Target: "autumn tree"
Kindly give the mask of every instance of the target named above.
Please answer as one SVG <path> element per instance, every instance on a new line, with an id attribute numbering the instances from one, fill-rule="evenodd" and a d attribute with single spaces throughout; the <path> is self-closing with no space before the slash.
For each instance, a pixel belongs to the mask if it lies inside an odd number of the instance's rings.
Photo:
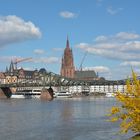
<path id="1" fill-rule="evenodd" d="M 126 83 L 126 89 L 125 93 L 123 93 L 117 92 L 115 95 L 115 99 L 116 97 L 117 101 L 121 102 L 121 104 L 117 106 L 115 106 L 111 108 L 110 119 L 113 122 L 119 121 L 121 122 L 120 125 L 121 131 L 122 133 L 126 133 L 130 130 L 134 132 L 139 134 L 140 132 L 140 82 L 137 78 L 137 77 L 136 73 L 132 71 L 132 80 L 128 79 Z"/>

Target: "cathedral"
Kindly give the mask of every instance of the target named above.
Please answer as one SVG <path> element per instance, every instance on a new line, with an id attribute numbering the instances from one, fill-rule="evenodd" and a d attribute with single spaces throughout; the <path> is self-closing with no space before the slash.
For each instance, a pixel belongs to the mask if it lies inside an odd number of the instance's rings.
<path id="1" fill-rule="evenodd" d="M 66 47 L 64 51 L 64 55 L 62 57 L 61 74 L 61 76 L 67 77 L 70 78 L 74 78 L 75 71 L 74 62 L 72 50 L 70 47 L 68 37 L 67 38 Z"/>
<path id="2" fill-rule="evenodd" d="M 61 68 L 61 73 L 60 71 L 61 76 L 67 77 L 70 78 L 74 78 L 80 80 L 84 80 L 89 81 L 98 80 L 100 79 L 97 74 L 96 74 L 94 70 L 75 70 L 74 61 L 72 49 L 70 47 L 69 40 L 67 36 L 66 47 L 64 50 L 64 53 L 62 57 Z"/>

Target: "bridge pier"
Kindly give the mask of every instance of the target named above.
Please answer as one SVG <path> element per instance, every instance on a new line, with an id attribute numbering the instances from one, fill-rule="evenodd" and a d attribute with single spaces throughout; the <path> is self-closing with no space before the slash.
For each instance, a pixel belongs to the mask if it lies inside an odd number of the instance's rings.
<path id="1" fill-rule="evenodd" d="M 44 100 L 48 100 L 49 101 L 53 100 L 53 89 L 50 87 L 49 89 L 45 88 L 43 88 L 41 92 L 40 99 Z"/>
<path id="2" fill-rule="evenodd" d="M 0 90 L 0 99 L 4 99 L 9 98 L 11 97 L 12 93 L 11 89 L 8 87 L 1 87 Z"/>

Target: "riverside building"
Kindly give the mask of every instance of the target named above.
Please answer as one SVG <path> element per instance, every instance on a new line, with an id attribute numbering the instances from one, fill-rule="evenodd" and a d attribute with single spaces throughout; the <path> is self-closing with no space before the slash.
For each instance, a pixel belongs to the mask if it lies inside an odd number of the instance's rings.
<path id="1" fill-rule="evenodd" d="M 6 71 L 4 72 L 0 72 L 0 83 L 3 84 L 7 84 L 20 82 L 24 83 L 24 81 L 29 82 L 27 81 L 32 81 L 33 83 L 37 83 L 36 82 L 41 80 L 40 77 L 41 79 L 41 75 L 42 75 L 47 72 L 46 71 L 44 68 L 42 68 L 39 70 L 35 69 L 37 70 L 26 70 L 22 68 L 19 69 L 15 68 L 13 61 L 12 60 L 9 67 L 10 68 L 6 67 Z"/>

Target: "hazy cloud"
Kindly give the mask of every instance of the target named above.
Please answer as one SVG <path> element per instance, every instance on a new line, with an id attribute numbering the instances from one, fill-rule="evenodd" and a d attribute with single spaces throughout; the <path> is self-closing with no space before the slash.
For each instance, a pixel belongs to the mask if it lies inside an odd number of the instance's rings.
<path id="1" fill-rule="evenodd" d="M 135 33 L 127 32 L 120 32 L 114 35 L 106 36 L 102 35 L 98 36 L 95 38 L 95 42 L 100 42 L 98 43 L 105 42 L 115 42 L 113 41 L 119 42 L 123 42 L 127 40 L 129 41 L 132 40 L 140 39 L 140 35 Z"/>
<path id="2" fill-rule="evenodd" d="M 27 63 L 31 62 L 32 63 L 42 63 L 49 64 L 60 63 L 60 61 L 58 57 L 40 57 L 36 58 L 32 58 L 28 60 L 24 61 Z M 18 59 L 18 60 L 27 59 L 20 56 L 1 56 L 0 58 L 0 62 L 4 63 L 8 63 L 6 62 L 10 63 L 12 59 L 13 63 L 14 62 Z"/>
<path id="3" fill-rule="evenodd" d="M 62 11 L 58 14 L 63 18 L 76 18 L 78 15 L 72 12 L 68 11 Z"/>
<path id="4" fill-rule="evenodd" d="M 99 42 L 103 42 L 107 41 L 108 38 L 105 36 L 101 35 L 101 36 L 96 37 L 95 41 Z"/>
<path id="5" fill-rule="evenodd" d="M 38 58 L 34 58 L 33 61 L 35 63 L 47 63 L 45 64 L 58 63 L 59 62 L 59 58 L 57 57 L 42 57 Z"/>
<path id="6" fill-rule="evenodd" d="M 110 69 L 108 67 L 104 66 L 96 66 L 94 67 L 86 67 L 82 69 L 85 70 L 93 70 L 100 73 L 106 73 L 110 72 Z"/>
<path id="7" fill-rule="evenodd" d="M 63 48 L 53 48 L 53 51 L 57 51 L 55 52 L 59 51 L 63 51 L 65 49 Z"/>
<path id="8" fill-rule="evenodd" d="M 139 56 L 140 50 L 140 35 L 138 34 L 125 32 L 121 32 L 114 35 L 108 36 L 100 36 L 96 37 L 95 42 L 92 44 L 85 43 L 81 43 L 77 45 L 76 46 L 76 47 L 88 52 L 92 54 L 98 55 L 111 59 L 115 59 L 128 61 L 140 61 L 140 54 Z"/>
<path id="9" fill-rule="evenodd" d="M 10 16 L 0 17 L 0 47 L 8 45 L 12 43 L 15 43 L 24 41 L 32 39 L 40 38 L 41 37 L 41 33 L 39 29 L 40 28 L 38 28 L 30 21 L 27 22 L 25 21 L 21 18 L 14 15 L 8 15 Z"/>
<path id="10" fill-rule="evenodd" d="M 132 66 L 133 67 L 134 66 L 139 67 L 140 65 L 140 61 L 125 61 L 123 62 L 119 65 L 124 66 Z"/>
<path id="11" fill-rule="evenodd" d="M 107 9 L 107 12 L 112 15 L 114 15 L 118 13 L 123 10 L 123 8 L 119 8 L 115 9 L 111 6 L 110 5 Z"/>
<path id="12" fill-rule="evenodd" d="M 115 38 L 118 39 L 125 40 L 129 40 L 140 39 L 140 35 L 135 33 L 125 32 L 120 32 L 116 34 Z"/>
<path id="13" fill-rule="evenodd" d="M 2 63 L 6 62 L 10 62 L 12 59 L 14 61 L 17 57 L 18 56 L 0 56 L 0 62 L 4 62 Z M 18 57 L 18 58 L 19 58 L 20 57 Z"/>
<path id="14" fill-rule="evenodd" d="M 46 52 L 44 50 L 40 49 L 35 49 L 34 52 L 36 54 L 44 54 Z"/>

